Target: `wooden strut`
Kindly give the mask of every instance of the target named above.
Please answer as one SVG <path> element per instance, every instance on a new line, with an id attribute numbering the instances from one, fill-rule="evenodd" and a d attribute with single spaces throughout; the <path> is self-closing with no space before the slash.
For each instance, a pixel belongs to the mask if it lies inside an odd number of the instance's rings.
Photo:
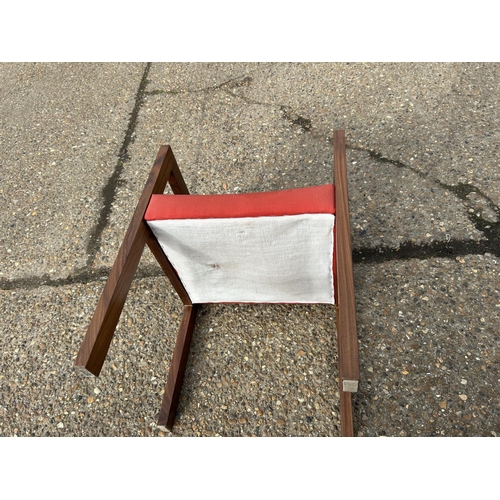
<path id="1" fill-rule="evenodd" d="M 197 305 L 192 303 L 181 281 L 144 219 L 152 194 L 163 194 L 168 181 L 174 194 L 189 194 L 170 146 L 161 146 L 123 241 L 74 364 L 97 376 L 100 372 L 108 351 L 133 278 L 145 246 L 147 244 L 184 304 L 183 314 L 170 367 L 158 421 L 158 426 L 172 431 L 196 319 Z M 353 422 L 351 392 L 357 392 L 359 376 L 359 368 L 352 261 L 344 131 L 334 131 L 334 165 L 336 217 L 334 262 L 336 278 L 334 285 L 335 291 L 338 344 L 340 395 L 341 429 L 342 436 L 353 436 Z"/>
<path id="2" fill-rule="evenodd" d="M 109 348 L 133 278 L 137 268 L 146 243 L 149 242 L 156 257 L 179 293 L 185 304 L 190 302 L 179 280 L 174 276 L 175 272 L 166 258 L 160 258 L 156 246 L 151 244 L 152 232 L 144 219 L 145 214 L 152 194 L 162 194 L 168 181 L 174 194 L 189 194 L 170 146 L 162 146 L 159 151 L 117 256 L 75 361 L 75 365 L 84 369 L 98 377 Z"/>
<path id="3" fill-rule="evenodd" d="M 354 287 L 351 244 L 351 233 L 349 209 L 345 141 L 345 135 L 343 130 L 334 131 L 334 173 L 336 217 L 335 224 L 335 258 L 334 262 L 336 278 L 335 285 L 336 319 L 337 326 L 338 346 L 341 424 L 342 436 L 354 436 L 351 393 L 358 391 L 359 375 L 359 362 Z"/>
<path id="4" fill-rule="evenodd" d="M 161 408 L 158 420 L 158 426 L 167 429 L 171 431 L 173 427 L 183 381 L 185 370 L 187 363 L 193 330 L 194 330 L 197 307 L 194 303 L 194 305 L 185 305 L 171 364 L 165 389 Z"/>

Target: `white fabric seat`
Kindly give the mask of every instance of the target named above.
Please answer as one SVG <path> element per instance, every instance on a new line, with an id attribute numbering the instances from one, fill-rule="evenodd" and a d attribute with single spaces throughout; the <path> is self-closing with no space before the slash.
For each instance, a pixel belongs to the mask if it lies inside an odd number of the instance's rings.
<path id="1" fill-rule="evenodd" d="M 266 193 L 235 195 L 210 195 L 204 196 L 154 195 L 145 217 L 163 250 L 177 273 L 193 303 L 263 302 L 268 303 L 334 303 L 333 250 L 334 240 L 333 185 Z"/>

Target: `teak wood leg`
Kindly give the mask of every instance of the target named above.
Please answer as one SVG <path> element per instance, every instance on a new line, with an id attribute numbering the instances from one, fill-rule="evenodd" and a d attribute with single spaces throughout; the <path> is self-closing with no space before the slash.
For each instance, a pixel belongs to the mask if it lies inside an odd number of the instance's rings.
<path id="1" fill-rule="evenodd" d="M 342 437 L 354 437 L 353 419 L 352 402 L 351 392 L 347 392 L 342 389 L 342 381 L 340 384 L 340 402 L 341 424 L 341 433 Z"/>
<path id="2" fill-rule="evenodd" d="M 334 265 L 336 278 L 335 285 L 336 316 L 338 345 L 340 394 L 341 425 L 343 436 L 354 436 L 351 393 L 358 391 L 359 375 L 359 360 L 356 318 L 351 242 L 351 232 L 349 208 L 347 169 L 346 160 L 345 133 L 341 130 L 334 131 L 334 166 L 336 218 L 334 235 L 335 239 Z"/>
<path id="3" fill-rule="evenodd" d="M 183 380 L 188 358 L 190 344 L 195 324 L 197 305 L 185 305 L 171 364 L 166 385 L 161 408 L 158 420 L 158 426 L 166 428 L 171 431 L 174 425 L 175 417 Z"/>
<path id="4" fill-rule="evenodd" d="M 174 194 L 189 194 L 170 146 L 162 146 L 159 151 L 117 256 L 75 361 L 75 366 L 85 369 L 98 377 L 108 351 L 136 270 L 144 248 L 151 236 L 151 231 L 144 220 L 144 215 L 147 209 L 152 194 L 163 194 L 168 181 Z M 168 270 L 170 265 L 160 250 L 155 254 L 163 269 Z M 182 291 L 174 272 L 169 277 L 178 291 Z M 180 296 L 185 304 L 189 299 L 184 291 L 184 295 Z"/>

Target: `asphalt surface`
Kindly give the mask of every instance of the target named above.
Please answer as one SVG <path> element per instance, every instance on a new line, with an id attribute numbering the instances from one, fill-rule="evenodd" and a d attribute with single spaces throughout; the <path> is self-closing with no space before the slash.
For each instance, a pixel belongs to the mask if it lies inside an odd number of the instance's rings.
<path id="1" fill-rule="evenodd" d="M 74 360 L 160 144 L 170 144 L 192 193 L 250 192 L 313 185 L 332 181 L 334 129 L 346 130 L 350 202 L 361 372 L 360 390 L 353 398 L 356 436 L 500 436 L 500 206 L 499 63 L 323 64 L 219 63 L 5 64 L 0 64 L 0 328 L 0 436 L 336 436 L 340 434 L 335 314 L 328 306 L 203 306 L 197 324 L 173 434 L 155 427 L 182 308 L 180 301 L 148 251 L 144 254 L 100 378 L 86 377 L 74 369 Z"/>

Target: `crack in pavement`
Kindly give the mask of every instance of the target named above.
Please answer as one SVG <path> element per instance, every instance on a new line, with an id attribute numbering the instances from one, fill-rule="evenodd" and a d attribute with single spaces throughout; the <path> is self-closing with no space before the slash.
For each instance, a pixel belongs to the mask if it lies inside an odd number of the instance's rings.
<path id="1" fill-rule="evenodd" d="M 130 115 L 126 133 L 118 154 L 118 159 L 113 172 L 108 181 L 101 191 L 101 198 L 103 206 L 100 212 L 99 219 L 90 234 L 86 250 L 87 254 L 87 266 L 91 266 L 96 256 L 99 249 L 103 231 L 109 222 L 109 218 L 112 212 L 112 204 L 115 199 L 116 191 L 121 182 L 121 178 L 125 163 L 130 160 L 128 149 L 133 140 L 133 136 L 137 124 L 139 112 L 144 100 L 146 86 L 148 82 L 147 77 L 150 71 L 151 63 L 147 63 L 136 94 L 134 107 Z"/>
<path id="2" fill-rule="evenodd" d="M 388 247 L 382 246 L 353 249 L 352 254 L 354 263 L 382 263 L 397 260 L 403 260 L 416 259 L 423 260 L 431 258 L 456 258 L 460 256 L 484 254 L 488 253 L 500 257 L 499 246 L 488 240 L 450 240 L 448 241 L 436 241 L 429 243 L 416 244 L 408 241 L 401 243 L 398 248 Z"/>
<path id="3" fill-rule="evenodd" d="M 417 244 L 410 242 L 404 242 L 399 249 L 384 246 L 373 249 L 369 248 L 359 249 L 355 251 L 357 262 L 361 260 L 370 261 L 393 260 L 399 258 L 427 258 L 435 256 L 465 255 L 469 253 L 491 253 L 500 257 L 500 209 L 489 196 L 472 184 L 459 183 L 455 185 L 447 184 L 438 179 L 430 177 L 427 173 L 405 164 L 397 160 L 393 160 L 384 156 L 380 152 L 346 143 L 346 148 L 367 153 L 371 157 L 377 161 L 389 163 L 399 168 L 407 169 L 435 184 L 441 189 L 449 191 L 462 201 L 467 209 L 466 213 L 469 220 L 476 229 L 483 234 L 486 240 L 477 241 L 449 240 L 445 242 L 438 242 Z M 486 216 L 474 203 L 470 196 L 473 192 L 483 199 L 493 216 Z M 328 138 L 329 142 L 333 142 L 333 138 Z"/>
<path id="4" fill-rule="evenodd" d="M 60 287 L 70 285 L 80 284 L 84 285 L 100 281 L 106 281 L 111 271 L 111 267 L 105 266 L 97 269 L 91 269 L 87 267 L 78 270 L 65 278 L 52 278 L 47 274 L 38 277 L 34 276 L 9 280 L 2 278 L 0 281 L 0 290 L 14 290 L 18 289 L 31 290 L 39 288 L 43 286 L 54 287 Z M 158 277 L 166 277 L 160 267 L 156 265 L 139 265 L 134 277 L 140 279 Z"/>
<path id="5" fill-rule="evenodd" d="M 224 90 L 227 88 L 237 88 L 249 85 L 253 79 L 249 76 L 239 76 L 230 79 L 219 84 L 205 87 L 199 89 L 183 90 L 167 90 L 157 89 L 145 92 L 145 95 L 160 95 L 164 94 L 171 95 L 178 95 L 196 93 L 202 93 L 211 91 L 216 90 Z M 241 97 L 233 93 L 228 94 L 234 97 Z"/>
<path id="6" fill-rule="evenodd" d="M 113 172 L 101 192 L 102 206 L 98 220 L 90 232 L 86 250 L 87 256 L 86 266 L 76 270 L 67 277 L 54 279 L 47 274 L 40 276 L 30 276 L 11 280 L 7 278 L 0 278 L 0 290 L 33 289 L 43 286 L 57 287 L 73 284 L 84 284 L 106 279 L 110 273 L 111 267 L 106 267 L 95 270 L 92 269 L 92 264 L 99 250 L 102 234 L 109 221 L 117 189 L 121 183 L 121 177 L 125 163 L 130 160 L 128 149 L 134 138 L 134 133 L 137 125 L 139 113 L 144 101 L 148 82 L 147 78 L 152 64 L 147 62 L 136 93 L 134 107 L 130 115 L 125 135 L 118 153 L 118 158 Z M 137 276 L 145 277 L 162 275 L 161 271 L 154 272 L 149 268 L 143 268 L 137 271 Z"/>
<path id="7" fill-rule="evenodd" d="M 0 289 L 5 290 L 25 289 L 30 290 L 43 286 L 56 287 L 77 284 L 88 284 L 93 282 L 106 280 L 112 267 L 92 268 L 92 264 L 99 249 L 102 234 L 108 222 L 116 192 L 125 163 L 129 161 L 128 148 L 132 142 L 140 110 L 146 96 L 163 94 L 174 95 L 221 90 L 230 96 L 239 98 L 250 104 L 279 108 L 284 119 L 316 138 L 324 140 L 325 136 L 312 131 L 312 120 L 301 116 L 289 106 L 256 101 L 235 93 L 234 89 L 249 86 L 253 79 L 249 76 L 239 76 L 219 84 L 199 89 L 179 91 L 146 90 L 151 63 L 147 63 L 136 94 L 134 108 L 130 115 L 129 122 L 114 171 L 101 192 L 103 203 L 99 219 L 93 229 L 87 247 L 88 258 L 87 265 L 64 278 L 54 279 L 47 275 L 14 279 L 0 278 Z M 468 209 L 467 216 L 476 228 L 485 235 L 486 240 L 448 240 L 444 242 L 421 243 L 403 242 L 397 248 L 382 246 L 353 249 L 353 263 L 381 263 L 395 260 L 426 259 L 433 257 L 450 258 L 472 254 L 480 254 L 489 253 L 500 257 L 500 208 L 485 194 L 478 188 L 471 184 L 448 185 L 437 179 L 430 178 L 429 174 L 396 160 L 391 159 L 374 150 L 347 143 L 345 148 L 366 153 L 377 162 L 389 163 L 399 168 L 407 169 L 420 176 L 453 193 L 458 199 L 462 200 Z M 469 195 L 475 193 L 484 199 L 497 220 L 493 221 L 485 219 L 474 207 Z M 137 279 L 165 276 L 161 269 L 154 265 L 140 265 L 136 273 Z M 333 143 L 332 136 L 326 136 L 327 141 Z"/>
<path id="8" fill-rule="evenodd" d="M 400 245 L 399 249 L 394 249 L 390 247 L 376 247 L 375 252 L 370 248 L 356 250 L 356 258 L 373 261 L 382 259 L 391 260 L 398 258 L 428 258 L 434 256 L 464 255 L 468 253 L 487 252 L 500 256 L 500 208 L 484 193 L 477 187 L 471 184 L 458 183 L 457 185 L 450 185 L 429 176 L 427 172 L 421 171 L 398 160 L 393 160 L 374 150 L 347 143 L 346 148 L 352 150 L 364 152 L 376 161 L 393 165 L 399 168 L 404 168 L 452 193 L 466 205 L 468 218 L 475 228 L 485 236 L 486 241 L 475 241 L 449 240 L 445 242 L 425 243 L 417 244 L 410 242 L 406 242 Z M 324 139 L 323 135 L 316 133 L 312 131 L 312 120 L 304 117 L 295 112 L 291 106 L 257 101 L 228 90 L 250 85 L 253 80 L 249 75 L 240 79 L 236 78 L 222 84 L 203 89 L 203 91 L 221 90 L 230 96 L 239 98 L 250 104 L 279 108 L 284 119 L 301 128 L 303 132 L 308 132 L 314 137 Z M 476 193 L 485 200 L 496 220 L 489 220 L 476 210 L 472 202 L 468 197 L 472 193 Z M 333 144 L 333 137 L 327 136 L 326 140 Z"/>

